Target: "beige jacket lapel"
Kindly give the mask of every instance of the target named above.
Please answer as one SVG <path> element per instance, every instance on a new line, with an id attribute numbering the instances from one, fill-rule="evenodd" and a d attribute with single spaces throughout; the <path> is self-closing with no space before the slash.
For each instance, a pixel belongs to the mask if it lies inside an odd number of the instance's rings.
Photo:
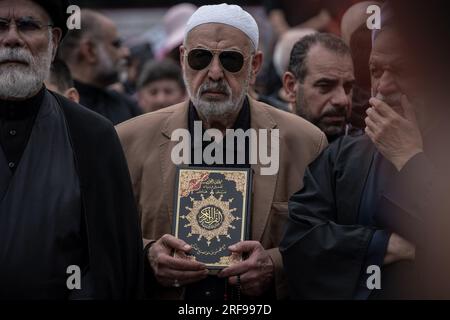
<path id="1" fill-rule="evenodd" d="M 253 188 L 252 215 L 251 219 L 252 227 L 251 239 L 261 241 L 267 223 L 271 208 L 276 186 L 277 178 L 278 175 L 261 175 L 261 165 L 258 158 L 257 164 L 252 165 L 253 173 Z M 260 103 L 250 98 L 251 128 L 256 129 L 254 130 L 265 129 L 270 130 L 276 128 L 277 125 L 275 121 L 266 110 L 265 108 L 254 106 Z M 268 137 L 268 144 L 270 140 Z M 280 148 L 280 155 L 282 152 Z"/>
<path id="2" fill-rule="evenodd" d="M 187 130 L 188 126 L 188 101 L 179 105 L 179 112 L 173 112 L 165 121 L 161 128 L 162 138 L 159 148 L 160 156 L 160 168 L 163 179 L 163 195 L 170 221 L 172 224 L 173 204 L 174 190 L 176 167 L 171 160 L 171 152 L 173 148 L 177 143 L 170 140 L 171 135 L 174 130 L 182 128 Z M 251 238 L 254 240 L 261 240 L 270 212 L 275 190 L 277 179 L 277 175 L 261 175 L 261 166 L 259 162 L 251 166 L 254 173 L 252 191 L 253 195 L 252 208 L 252 227 Z M 258 102 L 250 98 L 251 128 L 256 130 L 263 129 L 271 130 L 277 127 L 276 122 L 264 108 L 254 107 Z M 279 153 L 282 154 L 281 148 Z"/>
<path id="3" fill-rule="evenodd" d="M 179 110 L 172 113 L 161 127 L 162 139 L 159 149 L 160 153 L 160 168 L 163 179 L 163 196 L 165 197 L 164 202 L 166 203 L 170 224 L 172 224 L 174 199 L 175 183 L 176 167 L 171 158 L 171 154 L 172 150 L 178 142 L 170 140 L 173 131 L 177 129 L 188 129 L 188 101 L 179 104 Z"/>

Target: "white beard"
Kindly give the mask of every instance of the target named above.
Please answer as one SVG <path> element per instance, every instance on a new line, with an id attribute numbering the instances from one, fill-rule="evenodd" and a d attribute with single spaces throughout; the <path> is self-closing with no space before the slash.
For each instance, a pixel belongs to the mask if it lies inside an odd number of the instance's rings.
<path id="1" fill-rule="evenodd" d="M 400 93 L 395 93 L 388 96 L 385 96 L 380 93 L 377 93 L 375 97 L 376 98 L 384 102 L 390 106 L 393 107 L 397 107 L 401 106 L 401 98 L 402 94 Z"/>
<path id="2" fill-rule="evenodd" d="M 18 64 L 4 65 L 0 65 L 0 98 L 5 100 L 14 99 L 26 99 L 37 93 L 43 85 L 44 80 L 48 77 L 52 60 L 54 48 L 51 35 L 50 37 L 47 50 L 39 53 L 35 58 L 27 49 L 21 48 L 0 48 L 0 62 L 11 60 L 24 61 L 27 65 Z"/>
<path id="3" fill-rule="evenodd" d="M 186 86 L 189 96 L 197 111 L 199 113 L 206 119 L 217 119 L 225 116 L 234 114 L 241 107 L 248 89 L 250 79 L 251 69 L 245 81 L 242 86 L 242 91 L 238 97 L 233 97 L 231 88 L 224 79 L 218 82 L 205 81 L 199 88 L 195 94 L 191 91 L 190 84 L 186 77 L 184 77 Z M 207 100 L 202 98 L 202 93 L 208 89 L 213 89 L 224 92 L 227 96 L 227 101 L 219 101 Z"/>

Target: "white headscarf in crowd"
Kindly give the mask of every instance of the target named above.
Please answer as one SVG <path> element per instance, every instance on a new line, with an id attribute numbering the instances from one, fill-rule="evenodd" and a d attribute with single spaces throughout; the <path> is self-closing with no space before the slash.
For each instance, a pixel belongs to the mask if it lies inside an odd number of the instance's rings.
<path id="1" fill-rule="evenodd" d="M 251 41 L 255 50 L 258 49 L 259 41 L 259 30 L 255 19 L 247 12 L 237 5 L 230 5 L 223 3 L 218 5 L 206 5 L 199 8 L 197 10 L 191 17 L 188 22 L 185 29 L 184 37 L 185 41 L 189 32 L 196 27 L 208 23 L 218 23 L 228 25 L 237 28 L 247 35 Z"/>

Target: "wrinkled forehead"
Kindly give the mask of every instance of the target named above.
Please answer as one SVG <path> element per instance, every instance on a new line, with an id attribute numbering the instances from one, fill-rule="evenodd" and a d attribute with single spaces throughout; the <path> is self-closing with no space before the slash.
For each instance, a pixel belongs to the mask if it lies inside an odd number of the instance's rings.
<path id="1" fill-rule="evenodd" d="M 320 44 L 317 44 L 310 49 L 307 58 L 307 63 L 308 75 L 313 81 L 320 78 L 341 79 L 348 81 L 354 81 L 354 70 L 352 58 L 350 53 L 345 53 L 335 52 L 327 48 Z"/>
<path id="2" fill-rule="evenodd" d="M 35 2 L 30 0 L 0 0 L 0 18 L 11 18 L 28 17 L 33 18 L 37 20 L 42 20 L 46 21 L 50 20 L 49 16 L 45 10 L 39 5 Z"/>
<path id="3" fill-rule="evenodd" d="M 117 27 L 113 20 L 107 17 L 103 16 L 101 16 L 98 21 L 99 21 L 99 30 L 96 31 L 102 34 L 104 39 L 114 40 L 118 38 L 119 37 Z"/>
<path id="4" fill-rule="evenodd" d="M 374 41 L 371 53 L 370 60 L 371 62 L 375 62 L 392 63 L 398 59 L 406 57 L 406 48 L 405 44 L 397 30 L 392 29 L 388 29 L 381 32 Z"/>
<path id="5" fill-rule="evenodd" d="M 228 25 L 217 23 L 208 23 L 197 26 L 187 34 L 185 45 L 189 48 L 200 47 L 204 47 L 212 49 L 236 49 L 245 53 L 250 53 L 252 49 L 251 41 L 245 33 L 234 27 Z"/>

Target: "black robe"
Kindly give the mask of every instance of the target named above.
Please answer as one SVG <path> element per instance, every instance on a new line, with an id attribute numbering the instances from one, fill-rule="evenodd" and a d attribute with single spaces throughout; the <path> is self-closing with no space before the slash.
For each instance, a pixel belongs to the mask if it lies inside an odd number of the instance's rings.
<path id="1" fill-rule="evenodd" d="M 98 88 L 78 81 L 74 81 L 75 86 L 80 95 L 80 104 L 93 111 L 100 114 L 110 120 L 115 125 L 142 114 L 141 110 L 136 103 L 123 94 L 112 90 Z"/>
<path id="2" fill-rule="evenodd" d="M 59 95 L 52 93 L 64 112 L 75 157 L 75 162 L 80 182 L 82 209 L 85 219 L 89 253 L 89 264 L 93 288 L 92 292 L 95 299 L 133 299 L 142 297 L 143 289 L 143 268 L 144 264 L 141 232 L 127 165 L 117 134 L 111 122 L 99 115 Z"/>
<path id="3" fill-rule="evenodd" d="M 421 277 L 417 260 L 421 250 L 418 244 L 423 239 L 419 226 L 421 222 L 420 214 L 427 209 L 412 206 L 412 202 L 427 203 L 429 185 L 423 179 L 433 179 L 424 172 L 424 177 L 416 175 L 417 167 L 423 167 L 423 154 L 418 155 L 408 162 L 401 172 L 388 177 L 389 184 L 380 198 L 373 198 L 382 214 L 376 218 L 379 225 L 361 225 L 359 217 L 361 202 L 370 171 L 375 169 L 373 165 L 376 150 L 374 145 L 366 135 L 356 137 L 344 137 L 331 144 L 308 169 L 305 174 L 303 189 L 292 196 L 289 202 L 289 218 L 285 235 L 280 247 L 290 286 L 291 299 L 354 299 L 356 291 L 361 282 L 361 276 L 365 266 L 366 254 L 375 231 L 381 228 L 397 233 L 417 245 L 416 262 L 398 262 L 382 268 L 381 279 L 381 290 L 372 291 L 370 298 L 414 298 L 420 296 Z M 411 177 L 416 178 L 416 183 L 410 184 Z M 415 185 L 414 192 L 407 188 Z"/>

